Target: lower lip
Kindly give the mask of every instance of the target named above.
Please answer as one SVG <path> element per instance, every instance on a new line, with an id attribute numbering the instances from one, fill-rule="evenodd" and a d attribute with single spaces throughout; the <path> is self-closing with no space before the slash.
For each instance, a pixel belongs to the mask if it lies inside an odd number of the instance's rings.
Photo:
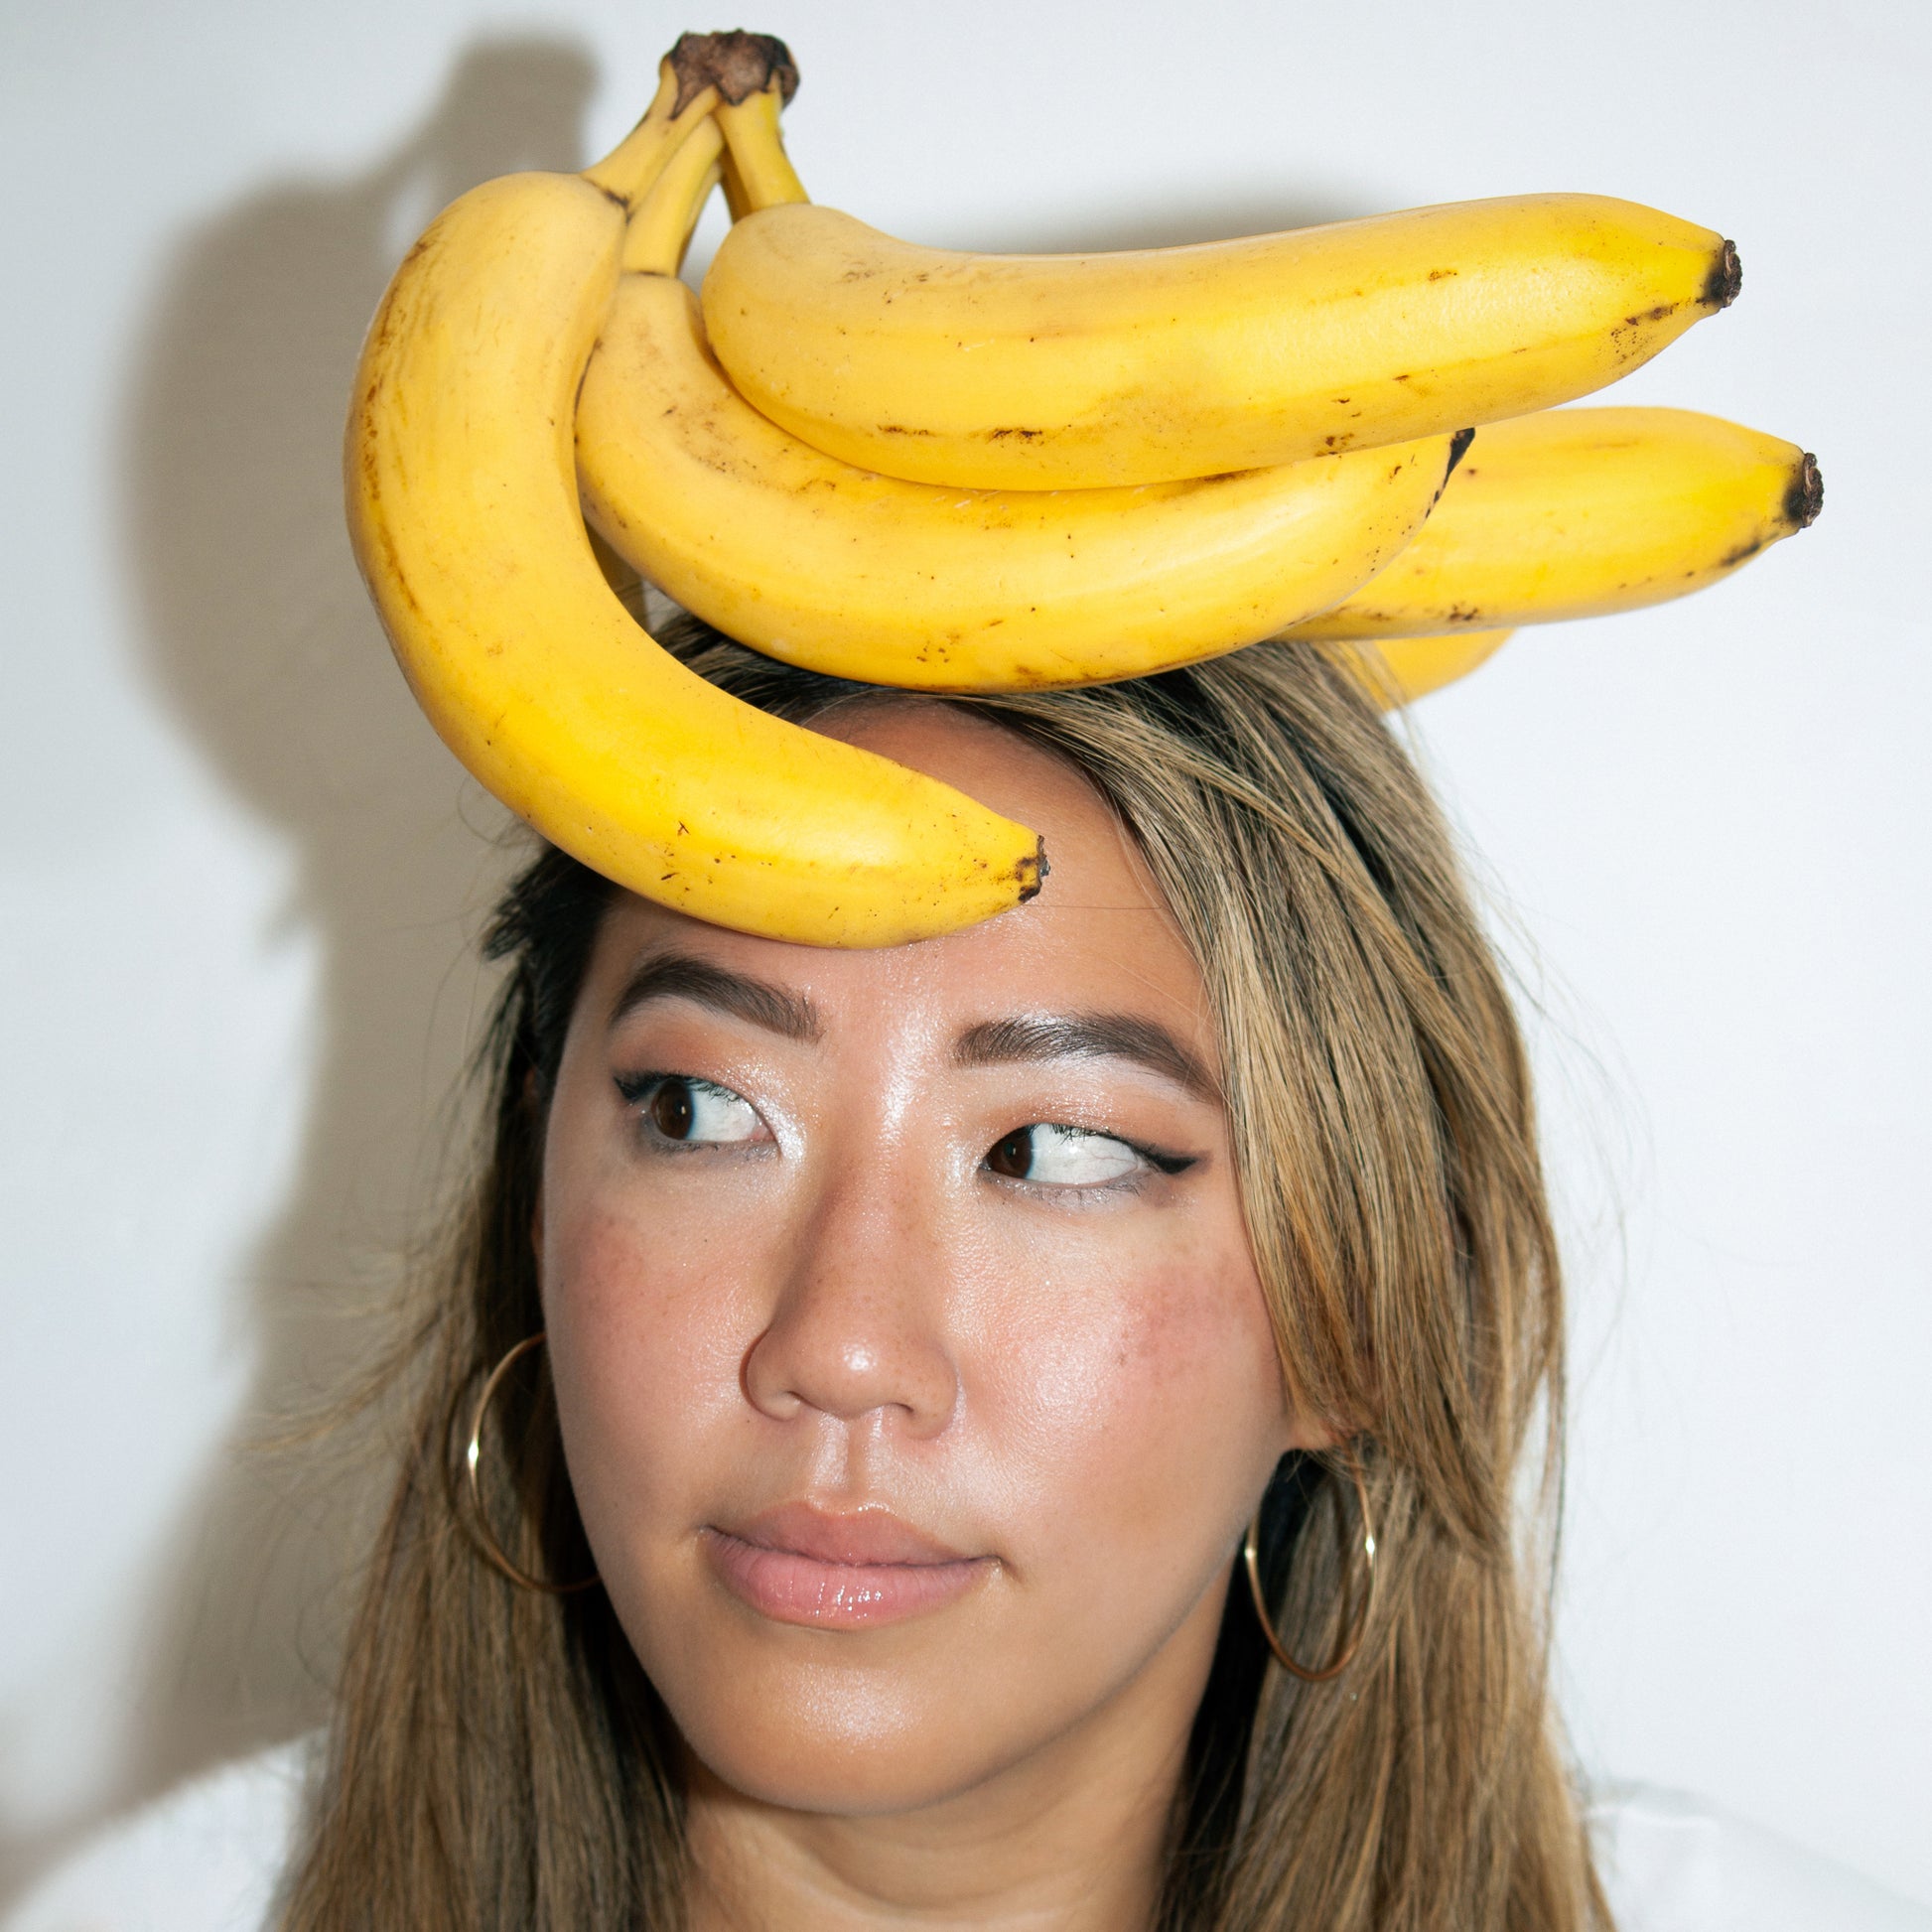
<path id="1" fill-rule="evenodd" d="M 928 1613 L 955 1601 L 976 1587 L 992 1566 L 990 1558 L 923 1564 L 837 1564 L 758 1546 L 720 1531 L 708 1530 L 704 1538 L 711 1561 L 727 1587 L 752 1608 L 774 1621 L 820 1628 L 853 1629 L 881 1626 Z"/>

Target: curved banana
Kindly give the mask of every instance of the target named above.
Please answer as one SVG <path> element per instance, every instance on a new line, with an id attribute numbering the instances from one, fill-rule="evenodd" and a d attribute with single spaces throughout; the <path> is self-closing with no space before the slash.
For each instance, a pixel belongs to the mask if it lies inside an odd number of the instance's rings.
<path id="1" fill-rule="evenodd" d="M 965 926 L 1016 904 L 1037 890 L 1042 864 L 1037 837 L 930 778 L 745 706 L 682 668 L 635 623 L 603 578 L 578 509 L 571 435 L 573 397 L 617 282 L 626 209 L 621 191 L 573 176 L 526 174 L 484 184 L 442 213 L 397 273 L 372 326 L 355 381 L 345 452 L 349 522 L 357 558 L 411 687 L 441 735 L 480 781 L 551 839 L 622 886 L 707 920 L 781 939 L 842 946 L 889 945 Z"/>
<path id="2" fill-rule="evenodd" d="M 1811 523 L 1823 504 L 1816 461 L 1796 446 L 1715 417 L 1676 409 L 1620 407 L 1560 410 L 1484 427 L 1423 531 L 1389 568 L 1334 609 L 1290 628 L 1289 635 L 1329 639 L 1395 638 L 1603 615 L 1666 601 L 1715 583 L 1771 543 Z"/>
<path id="3" fill-rule="evenodd" d="M 1514 417 L 1585 394 L 1634 369 L 1738 291 L 1736 252 L 1718 234 L 1632 203 L 1582 195 L 1542 195 L 1458 204 L 1223 243 L 1096 255 L 1000 256 L 915 247 L 838 211 L 791 200 L 752 210 L 727 233 L 703 284 L 704 327 L 721 364 L 752 405 L 816 448 L 866 470 L 938 484 L 1039 489 L 1157 483 L 1274 465 Z M 774 110 L 727 128 L 737 175 L 756 197 L 759 151 L 777 142 Z"/>
<path id="4" fill-rule="evenodd" d="M 1118 489 L 988 492 L 915 483 L 861 471 L 806 445 L 745 403 L 708 353 L 694 297 L 671 273 L 623 276 L 577 401 L 577 464 L 586 514 L 607 543 L 660 589 L 728 634 L 774 657 L 846 678 L 919 689 L 966 691 L 1073 685 L 1143 675 L 1254 642 L 1337 601 L 1373 576 L 1422 526 L 1444 483 L 1452 441 L 1447 437 L 1208 480 Z"/>
<path id="5" fill-rule="evenodd" d="M 1438 635 L 1336 642 L 1331 647 L 1343 663 L 1359 677 L 1383 710 L 1397 709 L 1460 679 L 1494 654 L 1515 632 L 1507 627 Z"/>

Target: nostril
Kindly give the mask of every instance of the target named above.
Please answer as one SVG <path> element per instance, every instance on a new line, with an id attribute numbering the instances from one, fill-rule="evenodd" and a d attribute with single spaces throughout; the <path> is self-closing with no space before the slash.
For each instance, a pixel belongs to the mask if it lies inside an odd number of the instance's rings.
<path id="1" fill-rule="evenodd" d="M 952 1357 L 924 1296 L 908 1292 L 883 1293 L 873 1286 L 857 1295 L 831 1292 L 822 1280 L 791 1291 L 744 1357 L 740 1380 L 749 1406 L 772 1420 L 788 1421 L 806 1411 L 847 1424 L 887 1412 L 901 1418 L 897 1426 L 924 1435 L 944 1426 L 956 1407 L 956 1376 Z"/>

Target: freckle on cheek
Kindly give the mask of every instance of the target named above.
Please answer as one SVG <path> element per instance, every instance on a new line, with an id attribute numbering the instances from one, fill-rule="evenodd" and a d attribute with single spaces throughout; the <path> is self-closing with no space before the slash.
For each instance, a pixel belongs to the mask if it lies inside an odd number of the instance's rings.
<path id="1" fill-rule="evenodd" d="M 594 1212 L 583 1217 L 559 1236 L 552 1254 L 553 1278 L 548 1284 L 554 1302 L 575 1322 L 595 1320 L 618 1305 L 633 1302 L 648 1273 L 635 1229 L 619 1215 Z"/>
<path id="2" fill-rule="evenodd" d="M 1142 1312 L 1131 1336 L 1141 1359 L 1156 1359 L 1170 1365 L 1219 1353 L 1238 1341 L 1242 1325 L 1235 1320 L 1224 1293 L 1205 1284 L 1196 1270 L 1188 1269 L 1155 1285 L 1138 1301 Z"/>
<path id="3" fill-rule="evenodd" d="M 1271 1394 L 1277 1373 L 1273 1337 L 1258 1294 L 1250 1283 L 1245 1298 L 1229 1293 L 1228 1278 L 1241 1279 L 1239 1272 L 1191 1265 L 1147 1284 L 1128 1301 L 1133 1315 L 1116 1332 L 1114 1366 L 1119 1404 L 1131 1415 L 1184 1412 L 1193 1416 L 1211 1405 L 1226 1422 Z"/>
<path id="4" fill-rule="evenodd" d="M 615 1211 L 586 1212 L 556 1243 L 546 1297 L 554 1328 L 577 1362 L 584 1393 L 604 1417 L 630 1416 L 634 1423 L 645 1408 L 663 1417 L 736 1398 L 738 1363 L 751 1338 L 735 1281 L 724 1277 L 738 1259 L 716 1253 L 711 1244 L 655 1240 L 630 1216 Z"/>

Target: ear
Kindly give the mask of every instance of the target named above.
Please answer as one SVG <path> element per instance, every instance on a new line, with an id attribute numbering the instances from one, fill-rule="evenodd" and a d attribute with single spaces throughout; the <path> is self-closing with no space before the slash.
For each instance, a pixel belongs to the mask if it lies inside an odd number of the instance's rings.
<path id="1" fill-rule="evenodd" d="M 1326 1417 L 1311 1405 L 1296 1402 L 1291 1399 L 1287 1406 L 1281 1443 L 1283 1450 L 1318 1452 L 1332 1449 L 1350 1441 L 1360 1433 L 1359 1428 L 1342 1419 Z"/>
<path id="2" fill-rule="evenodd" d="M 1324 1415 L 1318 1405 L 1299 1389 L 1287 1366 L 1282 1364 L 1283 1402 L 1280 1442 L 1281 1451 L 1323 1451 L 1333 1449 L 1359 1433 L 1359 1427 L 1344 1418 Z"/>
<path id="3" fill-rule="evenodd" d="M 1321 1451 L 1333 1449 L 1354 1433 L 1341 1426 L 1327 1422 L 1310 1412 L 1291 1411 L 1284 1440 L 1284 1450 Z"/>

